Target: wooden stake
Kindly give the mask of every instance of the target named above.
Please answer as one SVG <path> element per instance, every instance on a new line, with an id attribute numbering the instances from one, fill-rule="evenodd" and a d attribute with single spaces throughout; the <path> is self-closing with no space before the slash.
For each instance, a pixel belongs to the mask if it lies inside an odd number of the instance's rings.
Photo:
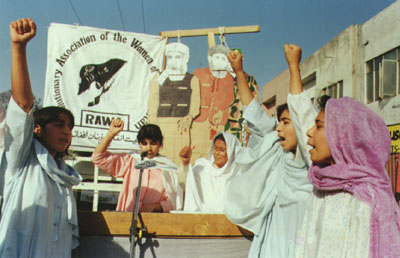
<path id="1" fill-rule="evenodd" d="M 215 34 L 213 32 L 209 32 L 208 35 L 208 47 L 210 48 L 216 45 L 215 38 Z"/>
<path id="2" fill-rule="evenodd" d="M 180 36 L 182 37 L 203 36 L 208 36 L 210 32 L 211 32 L 215 34 L 220 34 L 220 32 L 219 28 L 204 28 L 202 29 L 184 30 L 180 30 Z M 252 25 L 248 26 L 228 27 L 224 27 L 224 34 L 246 33 L 249 33 L 260 32 L 260 25 Z M 158 34 L 161 36 L 163 36 L 167 37 L 172 38 L 178 37 L 178 30 L 173 30 L 175 31 L 163 31 Z"/>

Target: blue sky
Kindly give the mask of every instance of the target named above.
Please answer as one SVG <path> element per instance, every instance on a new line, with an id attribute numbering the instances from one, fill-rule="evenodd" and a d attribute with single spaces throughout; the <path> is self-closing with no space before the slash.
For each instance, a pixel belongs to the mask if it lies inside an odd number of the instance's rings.
<path id="1" fill-rule="evenodd" d="M 34 94 L 39 98 L 43 98 L 46 68 L 47 42 L 47 28 L 51 22 L 70 24 L 78 23 L 87 26 L 157 35 L 161 31 L 252 25 L 260 25 L 261 29 L 259 33 L 235 34 L 225 35 L 230 48 L 240 47 L 245 55 L 244 66 L 246 71 L 255 76 L 260 88 L 287 68 L 283 52 L 283 43 L 294 43 L 303 47 L 303 60 L 321 47 L 350 25 L 364 23 L 395 1 L 391 0 L 250 0 L 246 1 L 232 0 L 145 0 L 86 0 L 82 1 L 72 0 L 28 0 L 24 1 L 12 0 L 0 0 L 0 70 L 0 92 L 10 89 L 10 49 L 8 28 L 10 21 L 23 17 L 30 17 L 34 19 L 38 27 L 37 37 L 28 45 L 28 62 Z M 207 36 L 182 38 L 181 42 L 187 44 L 191 49 L 189 65 L 189 72 L 193 72 L 194 68 L 207 66 Z M 170 43 L 177 40 L 171 38 Z"/>

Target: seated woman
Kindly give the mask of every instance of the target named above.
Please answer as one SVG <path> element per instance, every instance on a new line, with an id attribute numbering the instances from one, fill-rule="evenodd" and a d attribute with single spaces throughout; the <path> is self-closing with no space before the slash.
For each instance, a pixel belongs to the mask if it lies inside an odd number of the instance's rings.
<path id="1" fill-rule="evenodd" d="M 157 125 L 147 124 L 142 127 L 139 131 L 137 137 L 140 146 L 141 152 L 148 152 L 146 159 L 152 160 L 156 162 L 156 166 L 149 168 L 143 170 L 140 196 L 139 211 L 144 212 L 168 212 L 175 209 L 182 209 L 183 197 L 182 189 L 178 186 L 177 167 L 169 158 L 159 155 L 159 151 L 162 146 L 163 137 L 160 129 Z M 123 183 L 118 202 L 117 211 L 132 211 L 135 205 L 136 195 L 140 170 L 135 167 L 136 163 L 140 161 L 140 155 L 127 153 L 115 154 L 106 151 L 113 138 L 124 128 L 124 122 L 118 118 L 112 121 L 109 131 L 99 144 L 95 149 L 92 155 L 92 162 L 98 167 L 115 177 L 123 177 Z"/>
<path id="2" fill-rule="evenodd" d="M 315 120 L 315 125 L 307 132 L 309 145 L 311 146 L 310 157 L 313 163 L 309 171 L 309 177 L 314 188 L 305 213 L 303 224 L 296 237 L 295 257 L 372 257 L 399 257 L 400 251 L 400 218 L 399 209 L 392 192 L 390 180 L 385 167 L 389 157 L 391 140 L 386 124 L 381 118 L 367 107 L 353 99 L 346 97 L 339 99 L 333 99 L 326 96 L 321 99 L 321 109 Z M 287 99 L 291 110 L 298 110 L 305 106 L 311 105 L 311 101 L 304 93 L 300 82 L 297 91 Z M 303 118 L 308 120 L 307 116 L 292 116 L 293 123 L 302 123 Z M 300 48 L 294 45 L 290 46 L 298 52 Z"/>
<path id="3" fill-rule="evenodd" d="M 231 134 L 220 132 L 219 131 L 214 138 L 209 154 L 209 159 L 201 158 L 197 160 L 193 166 L 190 165 L 191 150 L 189 147 L 185 147 L 179 154 L 182 160 L 184 167 L 183 167 L 187 174 L 184 208 L 185 211 L 198 211 L 205 212 L 222 213 L 223 209 L 223 200 L 225 188 L 225 182 L 230 176 L 234 168 L 234 164 L 235 154 L 241 146 L 237 138 Z"/>

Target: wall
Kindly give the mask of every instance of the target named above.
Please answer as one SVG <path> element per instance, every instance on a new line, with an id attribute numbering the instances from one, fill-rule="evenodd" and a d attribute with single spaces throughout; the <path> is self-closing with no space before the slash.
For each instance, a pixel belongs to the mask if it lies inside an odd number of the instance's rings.
<path id="1" fill-rule="evenodd" d="M 321 48 L 301 63 L 300 67 L 302 79 L 306 78 L 315 73 L 316 75 L 316 85 L 308 90 L 310 97 L 318 97 L 323 88 L 342 80 L 344 85 L 344 96 L 360 97 L 353 93 L 353 87 L 361 88 L 361 80 L 355 80 L 355 70 L 360 69 L 357 61 L 360 52 L 356 50 L 359 43 L 359 25 L 353 25 L 348 28 Z M 264 86 L 262 94 L 262 100 L 265 101 L 275 94 L 277 95 L 277 105 L 286 102 L 286 98 L 289 91 L 289 72 L 286 70 Z"/>
<path id="2" fill-rule="evenodd" d="M 366 92 L 365 63 L 370 60 L 400 46 L 400 1 L 397 1 L 361 25 L 353 25 L 349 27 L 302 62 L 300 66 L 302 76 L 302 80 L 315 73 L 316 77 L 316 85 L 308 90 L 310 97 L 318 97 L 321 93 L 321 89 L 339 81 L 343 80 L 343 96 L 348 96 L 354 98 L 362 103 L 366 103 Z M 400 123 L 400 94 L 395 97 L 375 102 L 366 105 L 381 116 L 388 125 L 396 124 Z M 277 105 L 281 104 L 285 102 L 289 89 L 289 74 L 287 69 L 283 73 L 269 82 L 263 87 L 262 98 L 263 102 L 273 95 L 276 94 Z"/>
<path id="3" fill-rule="evenodd" d="M 364 63 L 393 49 L 400 46 L 400 1 L 396 1 L 391 5 L 375 16 L 362 25 L 362 42 L 364 46 L 364 54 L 363 59 Z M 400 123 L 400 94 L 395 97 L 375 102 L 366 105 L 380 115 L 388 125 L 396 124 Z M 365 74 L 365 65 L 363 68 L 363 74 Z"/>
<path id="4" fill-rule="evenodd" d="M 268 100 L 274 96 L 276 96 L 276 103 L 275 107 L 270 110 L 273 115 L 276 111 L 276 107 L 282 104 L 286 103 L 287 96 L 289 92 L 290 81 L 289 72 L 287 68 L 286 70 L 265 85 L 262 90 L 262 102 L 264 102 Z"/>

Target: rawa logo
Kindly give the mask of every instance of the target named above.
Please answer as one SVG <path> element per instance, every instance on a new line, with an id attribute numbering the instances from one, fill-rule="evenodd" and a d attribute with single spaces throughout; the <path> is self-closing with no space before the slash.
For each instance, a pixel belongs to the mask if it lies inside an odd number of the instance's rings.
<path id="1" fill-rule="evenodd" d="M 119 59 L 111 59 L 105 63 L 99 64 L 91 64 L 85 65 L 81 68 L 80 73 L 81 83 L 80 81 L 78 95 L 80 95 L 84 92 L 88 90 L 94 84 L 95 89 L 101 90 L 100 94 L 96 96 L 93 96 L 93 101 L 88 102 L 88 107 L 96 105 L 100 102 L 100 97 L 110 89 L 113 83 L 114 82 L 108 83 L 110 80 L 120 69 L 126 62 L 126 61 Z"/>

